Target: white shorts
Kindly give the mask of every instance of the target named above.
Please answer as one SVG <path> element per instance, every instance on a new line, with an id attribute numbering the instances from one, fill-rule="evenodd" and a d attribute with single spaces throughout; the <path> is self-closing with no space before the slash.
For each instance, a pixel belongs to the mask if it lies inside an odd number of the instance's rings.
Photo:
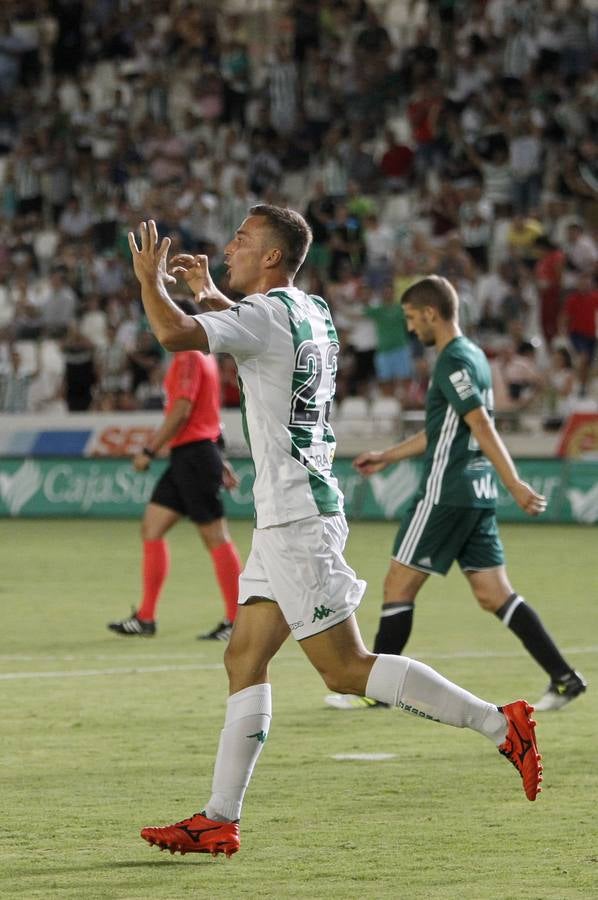
<path id="1" fill-rule="evenodd" d="M 366 582 L 358 578 L 342 556 L 349 530 L 344 515 L 312 517 L 284 525 L 254 530 L 251 551 L 239 581 L 239 603 L 243 604 L 253 597 L 270 599 L 277 603 L 296 639 L 301 640 L 324 631 L 348 618 L 358 607 L 366 587 Z"/>

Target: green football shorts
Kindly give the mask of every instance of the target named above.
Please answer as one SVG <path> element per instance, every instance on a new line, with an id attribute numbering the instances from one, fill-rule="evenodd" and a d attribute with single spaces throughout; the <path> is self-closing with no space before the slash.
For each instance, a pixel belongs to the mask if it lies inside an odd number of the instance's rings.
<path id="1" fill-rule="evenodd" d="M 504 552 L 498 531 L 495 510 L 490 508 L 457 507 L 431 504 L 424 498 L 413 505 L 402 521 L 393 546 L 393 558 L 404 565 L 429 573 L 446 575 L 455 559 L 463 571 L 487 570 L 504 564 Z"/>

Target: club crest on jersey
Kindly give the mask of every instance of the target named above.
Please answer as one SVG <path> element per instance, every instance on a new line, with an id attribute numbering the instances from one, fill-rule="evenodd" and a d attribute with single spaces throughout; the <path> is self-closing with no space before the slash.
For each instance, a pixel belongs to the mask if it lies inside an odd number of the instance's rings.
<path id="1" fill-rule="evenodd" d="M 470 397 L 474 394 L 474 389 L 469 374 L 466 369 L 460 369 L 450 374 L 449 378 L 460 400 L 464 400 Z"/>

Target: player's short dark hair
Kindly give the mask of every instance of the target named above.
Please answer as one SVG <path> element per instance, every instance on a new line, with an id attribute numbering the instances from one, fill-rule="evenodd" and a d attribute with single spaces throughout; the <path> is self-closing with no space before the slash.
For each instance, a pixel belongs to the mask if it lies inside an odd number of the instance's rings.
<path id="1" fill-rule="evenodd" d="M 297 212 L 291 209 L 263 204 L 259 204 L 250 208 L 249 214 L 266 218 L 271 229 L 282 244 L 282 249 L 285 268 L 290 275 L 295 275 L 304 260 L 312 241 L 312 232 L 304 218 Z"/>
<path id="2" fill-rule="evenodd" d="M 430 305 L 439 311 L 441 318 L 447 321 L 453 320 L 456 316 L 458 311 L 458 295 L 452 284 L 445 278 L 435 275 L 430 275 L 418 281 L 409 287 L 403 294 L 401 298 L 401 304 L 408 304 L 420 309 Z"/>

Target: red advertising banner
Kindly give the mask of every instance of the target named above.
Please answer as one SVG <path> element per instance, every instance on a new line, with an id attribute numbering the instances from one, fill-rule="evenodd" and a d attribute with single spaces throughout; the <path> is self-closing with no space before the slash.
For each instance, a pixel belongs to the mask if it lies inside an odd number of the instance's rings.
<path id="1" fill-rule="evenodd" d="M 559 456 L 574 459 L 598 459 L 598 413 L 574 413 L 568 419 L 560 440 L 557 452 Z"/>

